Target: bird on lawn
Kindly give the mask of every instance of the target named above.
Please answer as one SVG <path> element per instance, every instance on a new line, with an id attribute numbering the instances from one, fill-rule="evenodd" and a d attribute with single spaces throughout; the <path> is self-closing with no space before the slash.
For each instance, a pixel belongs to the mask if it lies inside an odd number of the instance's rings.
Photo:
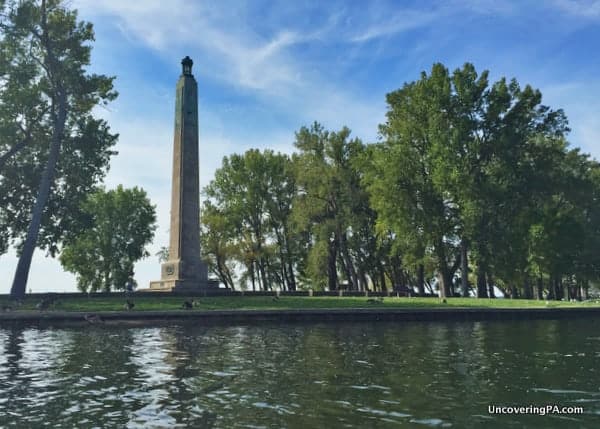
<path id="1" fill-rule="evenodd" d="M 182 304 L 182 308 L 185 309 L 192 309 L 193 307 L 193 303 L 188 300 L 187 300 Z"/>
<path id="2" fill-rule="evenodd" d="M 84 319 L 91 324 L 97 324 L 105 322 L 100 318 L 100 316 L 96 314 L 86 314 L 85 316 L 84 314 Z"/>
<path id="3" fill-rule="evenodd" d="M 125 304 L 124 307 L 126 310 L 132 310 L 134 308 L 135 304 L 131 301 L 128 299 Z"/>
<path id="4" fill-rule="evenodd" d="M 48 309 L 49 306 L 51 301 L 50 300 L 46 298 L 42 298 L 42 300 L 36 305 L 36 309 L 40 310 L 38 311 L 43 311 Z"/>

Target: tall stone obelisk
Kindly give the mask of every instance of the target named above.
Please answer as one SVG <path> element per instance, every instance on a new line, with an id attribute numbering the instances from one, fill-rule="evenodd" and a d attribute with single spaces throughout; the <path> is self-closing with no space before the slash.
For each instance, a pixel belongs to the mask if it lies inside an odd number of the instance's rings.
<path id="1" fill-rule="evenodd" d="M 187 55 L 182 61 L 182 74 L 177 82 L 176 91 L 175 125 L 173 159 L 172 194 L 171 205 L 169 259 L 161 267 L 161 280 L 150 283 L 150 289 L 176 290 L 195 290 L 210 287 L 207 278 L 207 267 L 200 259 L 199 224 L 200 220 L 199 199 L 200 190 L 199 181 L 198 111 L 197 83 L 191 72 L 193 62 Z"/>

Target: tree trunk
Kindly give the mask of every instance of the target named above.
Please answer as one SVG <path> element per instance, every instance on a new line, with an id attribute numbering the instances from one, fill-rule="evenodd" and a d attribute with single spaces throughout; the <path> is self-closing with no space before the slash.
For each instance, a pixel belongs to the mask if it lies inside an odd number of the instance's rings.
<path id="1" fill-rule="evenodd" d="M 530 281 L 530 279 L 528 275 L 525 275 L 524 282 L 524 295 L 525 299 L 533 299 L 533 294 L 532 287 Z"/>
<path id="2" fill-rule="evenodd" d="M 348 265 L 346 264 L 346 260 L 344 256 L 344 253 L 339 241 L 338 242 L 338 258 L 336 261 L 341 267 L 342 272 L 345 277 L 345 281 L 347 284 L 347 290 L 355 290 L 355 285 L 353 284 L 351 276 Z"/>
<path id="3" fill-rule="evenodd" d="M 424 296 L 425 295 L 424 282 L 425 284 L 424 273 L 424 267 L 423 263 L 418 265 L 417 276 L 417 282 L 418 292 L 420 296 Z"/>
<path id="4" fill-rule="evenodd" d="M 282 289 L 285 290 L 289 290 L 289 280 L 288 276 L 285 262 L 281 256 L 280 257 L 281 265 L 280 269 L 280 273 L 282 281 Z"/>
<path id="5" fill-rule="evenodd" d="M 402 261 L 398 256 L 394 256 L 390 259 L 390 263 L 388 267 L 388 274 L 391 280 L 392 284 L 392 290 L 396 290 L 401 285 L 402 279 L 401 270 L 402 272 Z"/>
<path id="6" fill-rule="evenodd" d="M 461 242 L 461 292 L 463 297 L 469 297 L 468 271 L 468 252 L 467 243 L 464 238 Z"/>
<path id="7" fill-rule="evenodd" d="M 229 270 L 226 266 L 224 270 L 225 271 L 226 277 L 232 290 L 235 290 L 235 286 L 233 280 L 233 279 Z M 227 286 L 227 281 L 226 284 Z"/>
<path id="8" fill-rule="evenodd" d="M 291 260 L 291 258 L 288 254 L 288 265 L 289 285 L 289 290 L 294 291 L 298 290 L 297 289 L 295 275 L 293 267 L 293 264 Z"/>
<path id="9" fill-rule="evenodd" d="M 444 298 L 450 295 L 450 291 L 451 275 L 449 267 L 448 267 L 446 255 L 443 243 L 441 240 L 437 243 L 436 250 L 438 262 L 438 278 L 439 294 L 440 298 Z"/>
<path id="10" fill-rule="evenodd" d="M 488 296 L 490 298 L 496 298 L 494 290 L 494 283 L 492 275 L 489 271 L 487 274 L 487 278 Z"/>
<path id="11" fill-rule="evenodd" d="M 445 298 L 451 296 L 451 290 L 450 286 L 451 281 L 447 267 L 444 270 L 442 266 L 438 275 L 438 293 L 440 298 Z"/>
<path id="12" fill-rule="evenodd" d="M 382 291 L 387 291 L 387 288 L 385 275 L 385 271 L 380 262 L 379 264 L 379 270 L 380 282 L 380 286 Z"/>
<path id="13" fill-rule="evenodd" d="M 447 281 L 449 285 L 449 296 L 454 297 L 456 294 L 455 282 L 452 276 L 449 276 L 448 280 Z"/>
<path id="14" fill-rule="evenodd" d="M 349 254 L 347 246 L 347 241 L 345 233 L 340 232 L 338 237 L 340 242 L 339 241 L 339 246 L 340 254 L 343 260 L 348 277 L 352 284 L 351 289 L 355 290 L 359 290 L 359 286 L 358 277 L 355 270 L 353 262 Z"/>
<path id="15" fill-rule="evenodd" d="M 222 264 L 220 256 L 217 254 L 215 260 L 216 258 L 216 264 L 217 274 L 221 282 L 222 281 L 226 287 L 228 287 L 228 283 L 227 280 Z"/>
<path id="16" fill-rule="evenodd" d="M 274 277 L 274 274 L 271 269 L 271 268 L 268 256 L 267 258 L 262 258 L 262 271 L 264 279 L 265 290 L 273 290 L 274 286 L 277 281 Z"/>
<path id="17" fill-rule="evenodd" d="M 286 251 L 286 256 L 287 270 L 289 277 L 289 290 L 295 291 L 297 288 L 292 257 L 289 246 L 289 241 L 286 235 L 285 241 Z"/>
<path id="18" fill-rule="evenodd" d="M 557 300 L 561 300 L 565 297 L 564 292 L 564 288 L 563 283 L 562 276 L 559 276 L 557 279 Z"/>
<path id="19" fill-rule="evenodd" d="M 554 300 L 556 297 L 555 292 L 554 281 L 554 277 L 550 276 L 550 277 L 548 280 L 548 290 L 547 299 L 550 300 Z"/>
<path id="20" fill-rule="evenodd" d="M 519 298 L 517 289 L 515 285 L 511 285 L 510 288 L 510 297 L 511 299 L 515 299 Z"/>
<path id="21" fill-rule="evenodd" d="M 337 268 L 336 264 L 337 254 L 337 245 L 335 241 L 330 241 L 329 243 L 328 262 L 327 266 L 328 276 L 328 287 L 331 292 L 337 290 L 337 282 L 338 284 L 337 275 Z"/>
<path id="22" fill-rule="evenodd" d="M 544 290 L 543 283 L 543 279 L 541 275 L 540 275 L 537 280 L 537 287 L 536 285 L 537 293 L 537 299 L 539 300 L 543 300 L 543 288 Z"/>
<path id="23" fill-rule="evenodd" d="M 452 274 L 448 271 L 449 272 L 446 272 L 444 276 L 444 280 L 445 292 L 447 297 L 454 297 L 454 289 L 453 278 Z"/>
<path id="24" fill-rule="evenodd" d="M 258 245 L 257 252 L 259 256 L 256 261 L 257 271 L 259 283 L 261 286 L 262 290 L 268 290 L 269 287 L 266 275 L 264 258 L 262 250 L 262 246 Z"/>
<path id="25" fill-rule="evenodd" d="M 282 241 L 278 239 L 279 254 L 280 260 L 280 274 L 283 282 L 282 289 L 285 290 L 289 290 L 289 285 L 290 283 L 287 271 L 285 256 L 284 254 Z"/>
<path id="26" fill-rule="evenodd" d="M 486 277 L 484 267 L 483 267 L 481 262 L 479 262 L 477 268 L 477 297 L 480 298 L 487 298 L 488 296 L 486 285 Z"/>
<path id="27" fill-rule="evenodd" d="M 44 209 L 52 186 L 60 151 L 67 114 L 66 95 L 63 88 L 58 88 L 58 104 L 57 108 L 58 112 L 54 119 L 52 141 L 49 156 L 41 179 L 37 197 L 33 210 L 32 217 L 22 251 L 17 266 L 10 294 L 12 299 L 20 299 L 24 297 L 26 289 L 32 258 L 36 245 Z"/>
<path id="28" fill-rule="evenodd" d="M 282 233 L 279 239 L 280 243 L 279 245 L 281 250 L 281 264 L 285 267 L 286 275 L 286 281 L 288 285 L 288 290 L 295 291 L 296 289 L 296 284 L 293 266 L 292 256 L 291 254 L 289 242 L 287 229 L 284 224 Z M 285 249 L 285 252 L 282 250 Z"/>
<path id="29" fill-rule="evenodd" d="M 366 274 L 364 271 L 359 269 L 358 273 L 357 273 L 359 280 L 361 284 L 361 290 L 365 291 L 368 290 L 368 282 Z M 375 285 L 372 286 L 375 287 Z"/>
<path id="30" fill-rule="evenodd" d="M 559 300 L 562 298 L 559 287 L 559 281 L 558 277 L 553 277 L 553 279 L 554 299 L 558 301 Z"/>
<path id="31" fill-rule="evenodd" d="M 254 261 L 252 261 L 250 265 L 250 273 L 252 286 L 252 290 L 255 291 L 256 291 L 256 283 L 255 276 Z"/>

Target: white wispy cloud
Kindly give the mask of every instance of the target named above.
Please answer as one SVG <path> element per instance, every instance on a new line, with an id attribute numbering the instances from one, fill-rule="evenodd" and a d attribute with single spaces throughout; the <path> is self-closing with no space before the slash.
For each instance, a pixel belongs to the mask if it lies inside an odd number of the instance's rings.
<path id="1" fill-rule="evenodd" d="M 447 13 L 446 9 L 434 11 L 425 11 L 403 10 L 395 13 L 391 16 L 383 10 L 372 18 L 370 23 L 368 23 L 358 30 L 356 34 L 352 35 L 350 39 L 353 42 L 364 42 L 386 36 L 393 35 L 427 25 L 440 18 Z"/>
<path id="2" fill-rule="evenodd" d="M 101 2 L 90 0 L 79 0 L 74 3 L 81 8 L 82 13 L 97 16 L 107 15 L 121 22 L 136 39 L 155 49 L 158 55 L 172 56 L 173 47 L 180 48 L 188 43 L 196 50 L 198 74 L 209 74 L 212 79 L 225 81 L 232 86 L 251 91 L 258 97 L 266 98 L 273 109 L 290 112 L 305 121 L 319 120 L 334 126 L 348 125 L 365 138 L 372 138 L 376 132 L 377 121 L 383 118 L 383 93 L 379 96 L 382 105 L 376 105 L 372 100 L 361 97 L 344 88 L 343 83 L 328 80 L 320 74 L 314 63 L 305 63 L 294 55 L 292 48 L 301 43 L 319 43 L 328 38 L 346 40 L 346 30 L 337 31 L 337 26 L 343 19 L 344 11 L 337 11 L 327 18 L 321 26 L 313 26 L 308 29 L 296 29 L 276 28 L 266 35 L 258 34 L 258 30 L 247 25 L 256 18 L 243 9 L 237 13 L 231 13 L 227 8 L 209 7 L 202 3 L 178 0 L 169 3 L 150 1 L 147 7 L 133 6 L 118 0 L 108 0 Z M 434 18 L 432 14 L 425 12 L 419 17 L 416 11 L 407 21 L 424 23 Z M 356 38 L 375 37 L 372 32 Z M 376 11 L 374 17 L 383 12 Z M 392 31 L 391 24 L 386 31 Z M 401 25 L 394 21 L 395 26 Z"/>
<path id="3" fill-rule="evenodd" d="M 276 93 L 281 93 L 283 88 L 299 84 L 294 63 L 286 54 L 286 49 L 298 43 L 318 36 L 318 33 L 299 33 L 292 30 L 283 29 L 267 38 L 243 24 L 246 17 L 237 17 L 226 8 L 209 7 L 204 3 L 175 0 L 168 2 L 148 1 L 138 2 L 133 6 L 128 2 L 109 0 L 99 2 L 92 0 L 78 0 L 74 2 L 84 16 L 106 16 L 117 20 L 118 26 L 125 36 L 154 49 L 164 56 L 172 57 L 174 48 L 180 49 L 185 45 L 197 51 L 205 68 L 209 67 L 213 77 L 223 79 L 234 85 Z"/>
<path id="4" fill-rule="evenodd" d="M 600 18 L 600 0 L 554 0 L 553 3 L 556 7 L 565 12 L 571 15 L 581 17 L 596 19 Z"/>
<path id="5" fill-rule="evenodd" d="M 466 14 L 485 15 L 509 15 L 514 13 L 515 5 L 509 1 L 485 0 L 449 0 L 436 4 L 430 4 L 426 7 L 419 9 L 412 9 L 397 7 L 398 3 L 369 2 L 366 12 L 360 21 L 352 24 L 356 27 L 349 37 L 352 42 L 361 43 L 384 37 L 397 35 L 404 32 L 432 25 L 437 22 L 441 22 L 462 17 Z"/>

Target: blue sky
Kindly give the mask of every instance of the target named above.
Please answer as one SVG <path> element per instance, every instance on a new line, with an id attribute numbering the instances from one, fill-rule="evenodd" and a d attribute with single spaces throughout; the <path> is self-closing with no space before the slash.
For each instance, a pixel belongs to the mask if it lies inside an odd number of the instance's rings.
<path id="1" fill-rule="evenodd" d="M 193 72 L 199 84 L 200 150 L 201 187 L 209 182 L 224 156 L 256 147 L 292 153 L 295 130 L 316 120 L 331 130 L 346 125 L 365 142 L 377 141 L 377 125 L 385 120 L 385 94 L 419 78 L 420 71 L 429 71 L 433 63 L 441 62 L 452 70 L 471 61 L 478 71 L 489 70 L 491 79 L 515 77 L 523 86 L 528 83 L 542 91 L 544 104 L 565 110 L 572 129 L 570 143 L 600 159 L 600 55 L 600 0 L 494 1 L 457 0 L 439 1 L 236 1 L 150 0 L 126 2 L 122 0 L 70 0 L 70 4 L 79 10 L 81 19 L 93 22 L 96 34 L 90 71 L 117 76 L 116 87 L 121 96 L 107 108 L 97 110 L 121 136 L 106 182 L 107 186 L 144 187 L 157 208 L 159 226 L 151 252 L 168 243 L 168 225 L 175 84 L 180 73 L 180 60 L 187 54 L 194 60 Z M 33 291 L 54 290 L 75 290 L 75 277 L 62 271 L 59 263 L 37 251 L 32 266 L 29 286 Z M 161 275 L 157 258 L 150 257 L 136 265 L 136 278 L 142 288 Z M 8 292 L 17 261 L 13 253 L 0 257 L 0 292 Z"/>

